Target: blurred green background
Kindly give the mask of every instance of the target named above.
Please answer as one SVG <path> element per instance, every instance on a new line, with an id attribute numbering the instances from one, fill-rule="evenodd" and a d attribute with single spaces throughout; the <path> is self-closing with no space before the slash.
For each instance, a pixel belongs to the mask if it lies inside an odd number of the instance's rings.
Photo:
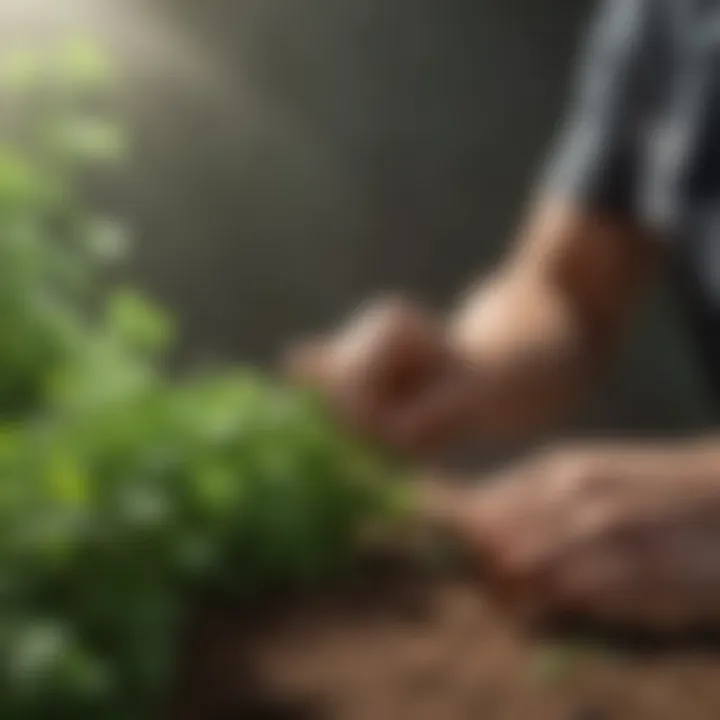
<path id="1" fill-rule="evenodd" d="M 497 259 L 518 223 L 534 178 L 544 159 L 565 102 L 576 50 L 592 3 L 583 0 L 251 0 L 4 0 L 0 4 L 0 42 L 41 41 L 63 32 L 90 31 L 108 45 L 123 69 L 122 109 L 136 140 L 130 169 L 117 193 L 117 207 L 132 220 L 138 237 L 132 271 L 159 299 L 177 311 L 185 328 L 184 358 L 238 358 L 270 361 L 289 339 L 333 324 L 368 293 L 401 287 L 446 307 L 460 288 Z M 710 421 L 704 389 L 669 297 L 663 293 L 654 301 L 583 422 L 583 429 L 643 432 L 701 427 Z"/>

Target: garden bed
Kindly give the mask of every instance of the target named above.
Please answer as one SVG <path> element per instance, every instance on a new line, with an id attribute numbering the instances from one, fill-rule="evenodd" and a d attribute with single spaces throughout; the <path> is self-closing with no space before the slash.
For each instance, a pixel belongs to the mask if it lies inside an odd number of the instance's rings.
<path id="1" fill-rule="evenodd" d="M 310 597 L 287 600 L 250 617 L 231 610 L 210 612 L 200 644 L 194 646 L 177 718 L 188 720 L 699 720 L 720 717 L 720 653 L 714 648 L 689 642 L 661 649 L 624 643 L 580 643 L 577 636 L 568 640 L 529 637 L 500 615 L 484 598 L 476 580 L 461 573 L 373 573 L 356 584 Z"/>

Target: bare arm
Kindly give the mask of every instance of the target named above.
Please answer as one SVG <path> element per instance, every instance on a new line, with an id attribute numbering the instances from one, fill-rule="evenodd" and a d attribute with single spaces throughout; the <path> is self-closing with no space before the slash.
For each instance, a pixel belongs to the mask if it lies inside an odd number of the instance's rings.
<path id="1" fill-rule="evenodd" d="M 355 424 L 389 442 L 416 451 L 432 451 L 470 434 L 488 439 L 514 438 L 538 431 L 572 408 L 603 366 L 660 260 L 658 245 L 627 224 L 568 205 L 545 201 L 538 205 L 505 262 L 494 275 L 469 292 L 457 311 L 444 322 L 409 301 L 383 298 L 362 309 L 339 331 L 305 347 L 295 357 L 296 373 L 323 387 L 338 409 Z"/>
<path id="2" fill-rule="evenodd" d="M 657 28 L 664 25 L 659 4 L 649 0 L 601 0 L 585 41 L 566 122 L 541 185 L 541 195 L 509 258 L 491 281 L 470 294 L 451 323 L 453 342 L 492 379 L 486 387 L 491 396 L 478 406 L 488 410 L 477 419 L 483 428 L 515 433 L 532 430 L 566 412 L 588 388 L 608 358 L 661 259 L 658 244 L 628 218 L 640 220 L 636 200 L 641 161 L 639 140 L 644 117 L 653 109 L 652 89 L 655 85 Z"/>
<path id="3" fill-rule="evenodd" d="M 538 204 L 508 258 L 494 276 L 469 293 L 449 323 L 452 340 L 461 353 L 479 368 L 488 381 L 482 383 L 482 397 L 478 402 L 478 423 L 484 433 L 516 435 L 536 429 L 570 409 L 592 382 L 614 348 L 623 329 L 661 261 L 661 253 L 653 240 L 627 223 L 547 199 Z"/>

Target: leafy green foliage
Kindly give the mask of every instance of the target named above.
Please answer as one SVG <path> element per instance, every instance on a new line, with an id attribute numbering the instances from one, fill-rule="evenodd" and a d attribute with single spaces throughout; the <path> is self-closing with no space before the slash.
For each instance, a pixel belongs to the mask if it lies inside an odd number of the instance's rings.
<path id="1" fill-rule="evenodd" d="M 127 705 L 127 717 L 141 717 L 171 673 L 173 641 L 185 599 L 201 589 L 214 588 L 248 599 L 320 581 L 351 569 L 358 532 L 365 521 L 392 516 L 396 503 L 391 493 L 376 482 L 387 470 L 325 417 L 312 399 L 243 370 L 233 375 L 191 379 L 180 385 L 153 385 L 128 400 L 83 405 L 80 412 L 62 413 L 15 432 L 0 463 L 5 493 L 0 508 L 0 568 L 4 570 L 3 613 L 14 632 L 0 657 L 12 670 L 3 698 L 13 698 L 24 688 L 13 717 L 48 717 L 50 697 L 53 707 L 71 707 L 76 718 L 86 702 L 96 716 Z"/>
<path id="2" fill-rule="evenodd" d="M 89 45 L 75 42 L 51 66 L 69 70 L 70 78 L 47 73 L 34 55 L 19 55 L 0 77 L 8 79 L 17 105 L 25 87 L 31 100 L 50 91 L 40 77 L 60 83 L 62 103 L 45 108 L 40 122 L 2 127 L 6 142 L 0 145 L 0 451 L 0 717 L 27 720 L 55 718 L 133 720 L 151 716 L 171 676 L 178 625 L 196 593 L 210 588 L 235 593 L 239 600 L 260 599 L 267 593 L 315 583 L 352 569 L 360 533 L 366 524 L 394 518 L 400 506 L 399 486 L 381 482 L 394 472 L 385 460 L 337 428 L 313 396 L 246 369 L 170 381 L 163 373 L 162 357 L 175 332 L 172 320 L 134 289 L 102 292 L 98 271 L 121 256 L 127 242 L 121 225 L 96 214 L 82 187 L 86 169 L 118 158 L 125 148 L 121 133 L 105 120 L 82 115 L 82 99 L 107 77 L 105 66 Z"/>

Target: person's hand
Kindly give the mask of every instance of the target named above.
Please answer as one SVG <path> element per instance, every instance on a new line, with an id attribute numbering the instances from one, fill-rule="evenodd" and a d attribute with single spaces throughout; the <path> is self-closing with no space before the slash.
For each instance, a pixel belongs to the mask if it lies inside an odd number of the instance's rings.
<path id="1" fill-rule="evenodd" d="M 414 452 L 433 451 L 460 438 L 479 402 L 479 372 L 453 351 L 440 321 L 429 313 L 403 299 L 391 298 L 381 300 L 361 309 L 338 333 L 291 349 L 287 361 L 291 374 L 298 380 L 312 384 L 323 392 L 339 415 L 364 433 L 397 448 Z"/>
<path id="2" fill-rule="evenodd" d="M 588 620 L 685 631 L 691 625 L 720 622 L 720 453 L 717 446 L 676 449 L 610 447 L 553 452 L 530 460 L 477 489 L 452 488 L 445 482 L 424 487 L 425 509 L 430 516 L 460 537 L 489 573 L 491 587 L 509 606 L 545 617 L 572 615 Z"/>

